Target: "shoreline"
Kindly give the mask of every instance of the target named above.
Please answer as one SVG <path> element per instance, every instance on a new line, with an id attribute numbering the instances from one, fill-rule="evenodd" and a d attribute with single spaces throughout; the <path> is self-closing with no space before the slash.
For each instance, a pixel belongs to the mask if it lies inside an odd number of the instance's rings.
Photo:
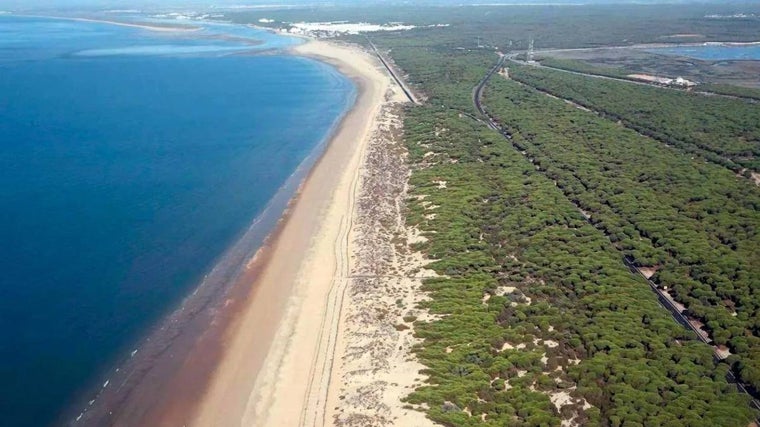
<path id="1" fill-rule="evenodd" d="M 145 425 L 166 424 L 160 420 L 172 420 L 174 408 L 183 406 L 199 400 L 222 352 L 223 341 L 230 326 L 244 309 L 245 301 L 255 294 L 257 278 L 272 256 L 272 250 L 313 172 L 333 143 L 346 118 L 356 106 L 356 99 L 361 91 L 359 86 L 348 100 L 344 111 L 335 121 L 323 139 L 294 171 L 257 217 L 212 264 L 198 286 L 161 320 L 150 329 L 112 365 L 95 378 L 92 385 L 73 396 L 71 405 L 59 416 L 57 423 L 68 425 Z M 56 19 L 99 22 L 117 25 L 143 27 L 124 23 L 77 18 L 49 17 Z M 319 58 L 320 62 L 336 63 Z M 293 53 L 300 56 L 316 56 Z"/>
<path id="2" fill-rule="evenodd" d="M 305 399 L 294 402 L 314 406 L 312 394 L 323 406 L 327 402 L 331 373 L 323 373 L 318 392 L 307 391 L 315 382 L 306 382 L 299 358 L 308 353 L 314 359 L 307 371 L 325 363 L 335 353 L 342 316 L 341 306 L 334 307 L 336 291 L 345 292 L 350 260 L 349 242 L 363 157 L 372 135 L 379 129 L 377 121 L 393 83 L 375 56 L 359 48 L 299 37 L 307 42 L 289 49 L 291 53 L 330 64 L 356 84 L 355 99 L 318 146 L 304 172 L 301 165 L 293 174 L 295 189 L 287 194 L 283 209 L 268 206 L 260 216 L 277 211 L 271 218 L 259 218 L 222 254 L 198 287 L 138 342 L 136 347 L 101 376 L 101 381 L 74 398 L 74 405 L 59 418 L 60 424 L 137 426 L 214 425 L 264 424 L 261 420 L 273 420 L 276 425 L 292 425 L 291 415 L 302 416 L 303 410 L 293 412 L 293 402 L 282 400 L 277 379 L 286 371 L 293 379 L 290 383 Z M 92 19 L 54 17 L 164 31 L 175 29 Z M 320 337 L 329 321 L 331 353 L 325 353 L 318 342 L 308 339 Z M 275 411 L 259 412 L 261 402 L 271 403 Z M 324 301 L 326 305 L 302 306 L 310 300 Z M 294 343 L 293 335 L 307 336 L 303 343 Z"/>
<path id="3" fill-rule="evenodd" d="M 334 324 L 340 320 L 342 296 L 351 256 L 347 249 L 356 200 L 356 189 L 364 152 L 377 125 L 376 120 L 391 84 L 389 77 L 381 71 L 375 58 L 355 47 L 347 47 L 321 41 L 310 41 L 294 48 L 296 54 L 311 57 L 331 64 L 358 84 L 356 103 L 344 118 L 326 150 L 305 181 L 279 234 L 273 241 L 266 260 L 261 266 L 261 275 L 251 283 L 251 295 L 239 314 L 226 331 L 221 359 L 201 399 L 197 403 L 176 407 L 158 420 L 160 426 L 184 423 L 188 425 L 293 425 L 303 421 L 304 412 L 315 396 L 326 394 L 324 387 L 310 393 L 308 379 L 320 364 L 324 364 L 323 333 L 327 324 Z M 327 342 L 334 347 L 335 337 Z"/>
<path id="4" fill-rule="evenodd" d="M 184 401 L 198 399 L 198 384 L 204 384 L 210 376 L 222 345 L 221 337 L 240 309 L 241 302 L 247 299 L 258 274 L 269 258 L 272 243 L 276 241 L 285 224 L 305 182 L 321 158 L 354 102 L 355 93 L 348 103 L 345 111 L 337 117 L 329 131 L 281 186 L 263 210 L 253 221 L 212 264 L 195 289 L 137 340 L 134 347 L 99 375 L 93 383 L 76 396 L 74 404 L 59 419 L 60 424 L 75 425 L 100 425 L 105 422 L 118 425 L 144 425 L 145 419 L 154 419 L 157 413 L 163 413 L 169 399 L 164 395 L 171 391 L 174 398 Z M 175 353 L 182 359 L 182 364 L 173 361 Z M 188 367 L 192 367 L 191 375 L 182 374 Z M 114 409 L 119 409 L 115 416 L 109 412 Z M 172 352 L 167 358 L 166 351 Z"/>
<path id="5" fill-rule="evenodd" d="M 159 32 L 193 32 L 201 30 L 202 26 L 187 26 L 179 25 L 175 26 L 132 23 L 121 21 L 109 20 L 93 18 L 78 17 L 74 16 L 44 15 L 22 14 L 9 13 L 0 15 L 34 18 L 57 19 L 82 22 L 98 23 L 125 27 L 136 28 Z"/>

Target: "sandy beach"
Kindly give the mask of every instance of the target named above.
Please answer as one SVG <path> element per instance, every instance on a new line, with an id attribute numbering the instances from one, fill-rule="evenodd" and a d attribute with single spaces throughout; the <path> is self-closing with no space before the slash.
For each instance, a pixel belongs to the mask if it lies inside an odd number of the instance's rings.
<path id="1" fill-rule="evenodd" d="M 336 419 L 334 403 L 346 384 L 343 359 L 353 320 L 347 316 L 347 303 L 351 303 L 352 275 L 357 264 L 357 222 L 360 197 L 367 194 L 365 182 L 368 174 L 367 152 L 383 139 L 377 136 L 390 133 L 390 119 L 397 129 L 401 124 L 392 110 L 404 100 L 401 91 L 375 56 L 358 48 L 319 41 L 310 41 L 294 49 L 299 54 L 314 57 L 332 64 L 356 82 L 358 89 L 356 104 L 345 117 L 325 153 L 304 184 L 282 227 L 252 288 L 253 292 L 239 316 L 230 327 L 224 341 L 223 354 L 190 423 L 197 426 L 268 425 L 286 426 L 307 425 L 332 425 Z M 405 182 L 406 174 L 397 177 Z"/>
<path id="2" fill-rule="evenodd" d="M 117 21 L 83 18 L 71 18 L 69 19 L 85 22 L 89 22 L 102 23 L 120 26 L 144 29 L 152 31 L 165 32 L 178 32 L 197 31 L 202 28 L 198 26 L 174 25 L 162 25 L 154 24 L 132 23 Z"/>
<path id="3" fill-rule="evenodd" d="M 415 342 L 410 316 L 423 321 L 427 315 L 416 308 L 422 297 L 421 280 L 434 272 L 423 269 L 426 261 L 408 245 L 422 238 L 404 225 L 403 214 L 409 171 L 405 161 L 406 151 L 401 141 L 402 105 L 410 101 L 375 54 L 355 46 L 310 39 L 292 52 L 330 63 L 357 84 L 356 100 L 335 130 L 325 150 L 306 177 L 270 236 L 252 258 L 234 258 L 245 251 L 232 248 L 235 277 L 228 277 L 227 269 L 219 269 L 221 285 L 199 287 L 166 322 L 159 325 L 127 362 L 109 376 L 94 400 L 83 400 L 61 421 L 71 425 L 162 426 L 256 426 L 386 425 L 404 419 L 406 425 L 431 425 L 422 413 L 409 408 L 399 400 L 423 380 L 411 349 Z"/>
<path id="4" fill-rule="evenodd" d="M 140 23 L 134 23 L 102 19 L 78 17 L 64 16 L 31 15 L 14 15 L 17 16 L 28 17 L 49 18 L 83 22 L 100 23 L 105 24 L 142 29 L 159 32 L 186 32 L 199 31 L 202 27 L 195 25 L 191 26 L 187 25 L 171 25 Z"/>

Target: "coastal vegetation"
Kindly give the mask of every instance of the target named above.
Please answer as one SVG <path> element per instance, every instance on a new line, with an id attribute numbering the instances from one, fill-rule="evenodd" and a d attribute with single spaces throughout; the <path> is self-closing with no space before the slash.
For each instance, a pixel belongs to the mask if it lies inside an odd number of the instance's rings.
<path id="1" fill-rule="evenodd" d="M 588 74 L 618 78 L 625 78 L 633 72 L 619 67 L 615 67 L 594 65 L 581 60 L 550 57 L 541 57 L 538 59 L 541 65 L 548 67 Z"/>
<path id="2" fill-rule="evenodd" d="M 500 134 L 486 127 L 472 106 L 472 89 L 495 62 L 497 55 L 393 44 L 386 37 L 380 40 L 417 89 L 429 98 L 426 106 L 408 109 L 404 129 L 413 171 L 407 222 L 419 228 L 429 240 L 418 247 L 435 261 L 429 266 L 442 276 L 425 283 L 432 300 L 424 304 L 439 320 L 415 323 L 416 334 L 425 340 L 416 350 L 430 380 L 406 399 L 411 406 L 427 409 L 430 418 L 446 425 L 558 425 L 564 420 L 584 424 L 627 425 L 745 425 L 754 416 L 744 396 L 725 380 L 730 365 L 713 361 L 711 349 L 671 318 L 642 277 L 632 274 L 623 261 L 627 253 L 600 227 L 590 224 L 556 180 Z M 489 107 L 503 94 L 495 92 L 503 82 L 516 90 L 530 90 L 535 102 L 550 99 L 539 92 L 504 80 L 488 88 L 489 111 L 508 118 L 513 113 Z M 555 112 L 543 104 L 537 109 L 520 103 L 526 123 L 539 122 L 551 129 Z M 602 132 L 609 121 L 589 115 L 577 123 L 586 132 Z M 705 165 L 725 180 L 742 180 L 719 166 Z M 655 262 L 665 262 L 666 256 L 652 248 L 648 254 Z M 595 185 L 602 185 L 607 176 L 594 175 Z M 598 171 L 598 166 L 581 166 L 589 171 Z M 581 112 L 558 101 L 559 107 Z M 693 163 L 688 157 L 679 153 L 678 158 Z M 624 162 L 609 163 L 619 169 Z"/>
<path id="3" fill-rule="evenodd" d="M 617 247 L 638 266 L 649 267 L 656 271 L 652 279 L 661 286 L 670 290 L 676 300 L 685 305 L 688 314 L 702 321 L 717 346 L 728 346 L 734 355 L 727 360 L 737 368 L 742 379 L 755 388 L 760 388 L 760 332 L 757 321 L 760 317 L 759 272 L 758 265 L 760 192 L 755 185 L 720 167 L 689 156 L 591 113 L 575 108 L 516 82 L 496 79 L 489 87 L 487 102 L 489 109 L 511 131 L 514 144 L 527 152 L 548 177 L 555 181 L 564 194 L 588 214 L 592 222 L 606 233 Z M 552 117 L 551 121 L 541 120 L 541 116 Z"/>
<path id="4" fill-rule="evenodd" d="M 760 170 L 760 110 L 755 103 L 723 97 L 708 96 L 650 86 L 584 76 L 543 68 L 510 64 L 510 78 L 563 99 L 568 99 L 587 108 L 592 109 L 641 133 L 673 146 L 681 148 L 738 171 L 744 168 Z"/>
<path id="5" fill-rule="evenodd" d="M 413 190 L 408 222 L 419 227 L 430 241 L 420 246 L 435 262 L 429 266 L 445 277 L 426 282 L 432 301 L 424 305 L 442 319 L 431 323 L 418 322 L 414 327 L 424 342 L 417 350 L 421 361 L 428 367 L 429 383 L 408 396 L 408 403 L 428 405 L 430 418 L 447 425 L 559 425 L 562 419 L 585 425 L 745 425 L 752 415 L 744 397 L 735 393 L 725 379 L 726 365 L 715 366 L 709 349 L 671 319 L 643 280 L 632 275 L 604 234 L 587 223 L 559 189 L 498 134 L 457 113 L 425 108 L 410 111 L 405 126 L 412 162 L 418 168 L 412 177 Z M 442 180 L 448 182 L 444 190 L 432 183 Z"/>
<path id="6" fill-rule="evenodd" d="M 630 74 L 643 73 L 647 73 L 635 67 L 604 66 L 588 63 L 590 62 L 575 59 L 559 58 L 548 56 L 538 58 L 542 66 L 587 74 L 634 80 L 629 77 Z M 749 99 L 756 100 L 760 100 L 760 89 L 750 87 L 727 84 L 705 82 L 702 82 L 693 90 L 699 93 L 717 94 Z"/>
<path id="7" fill-rule="evenodd" d="M 750 88 L 727 84 L 708 83 L 698 86 L 700 90 L 726 95 L 739 97 L 752 99 L 760 101 L 760 88 Z"/>

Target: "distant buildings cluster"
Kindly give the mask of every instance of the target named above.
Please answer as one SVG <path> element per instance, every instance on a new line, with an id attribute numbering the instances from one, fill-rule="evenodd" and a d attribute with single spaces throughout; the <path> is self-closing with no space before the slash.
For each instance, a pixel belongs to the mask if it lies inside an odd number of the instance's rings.
<path id="1" fill-rule="evenodd" d="M 626 76 L 632 79 L 665 86 L 688 88 L 694 87 L 698 83 L 679 77 L 674 79 L 665 77 L 651 75 L 645 74 L 630 74 Z"/>
<path id="2" fill-rule="evenodd" d="M 705 18 L 710 19 L 749 19 L 758 17 L 756 14 L 752 13 L 747 14 L 743 13 L 735 13 L 737 14 L 727 15 L 713 14 L 705 15 Z"/>
<path id="3" fill-rule="evenodd" d="M 363 22 L 333 21 L 335 22 L 307 22 L 285 23 L 288 33 L 320 37 L 334 37 L 347 34 L 357 34 L 384 31 L 407 31 L 418 27 L 414 25 L 408 25 L 398 22 L 391 22 L 383 24 L 378 24 Z M 450 24 L 435 24 L 425 26 L 425 28 L 438 27 L 445 27 Z M 275 21 L 268 19 L 260 19 L 259 22 L 268 24 Z"/>

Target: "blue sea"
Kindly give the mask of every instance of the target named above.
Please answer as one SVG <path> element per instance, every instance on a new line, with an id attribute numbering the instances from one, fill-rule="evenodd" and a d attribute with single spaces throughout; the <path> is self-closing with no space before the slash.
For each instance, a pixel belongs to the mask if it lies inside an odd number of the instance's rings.
<path id="1" fill-rule="evenodd" d="M 760 60 L 760 45 L 747 45 L 741 46 L 719 45 L 703 45 L 699 46 L 686 46 L 667 48 L 660 48 L 648 49 L 648 51 L 653 53 L 670 55 L 681 56 L 710 61 L 735 60 Z"/>
<path id="2" fill-rule="evenodd" d="M 294 173 L 309 165 L 324 145 L 324 141 L 356 96 L 353 83 L 328 65 L 280 51 L 298 41 L 251 28 L 201 22 L 203 29 L 190 32 L 159 32 L 100 23 L 0 15 L 0 332 L 0 426 L 43 426 L 56 420 L 73 400 L 136 346 L 152 326 L 171 313 L 267 208 L 278 216 L 293 189 Z"/>

